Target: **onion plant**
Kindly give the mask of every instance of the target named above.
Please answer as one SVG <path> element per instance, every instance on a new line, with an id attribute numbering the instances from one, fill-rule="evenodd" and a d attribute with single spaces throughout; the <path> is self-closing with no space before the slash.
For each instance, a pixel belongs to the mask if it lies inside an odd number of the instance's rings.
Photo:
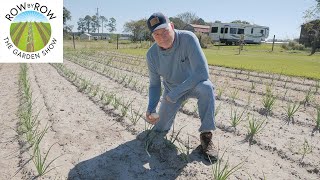
<path id="1" fill-rule="evenodd" d="M 219 113 L 220 112 L 222 103 L 221 103 L 217 106 L 216 107 L 214 113 L 215 118 Z"/>
<path id="2" fill-rule="evenodd" d="M 234 132 L 236 132 L 236 128 L 238 124 L 239 125 L 242 120 L 243 122 L 243 115 L 244 115 L 246 110 L 245 109 L 241 112 L 238 113 L 238 109 L 233 110 L 232 106 L 231 109 L 230 119 L 231 117 L 230 121 L 231 119 L 230 123 L 233 128 L 234 128 Z"/>
<path id="3" fill-rule="evenodd" d="M 306 93 L 303 101 L 304 107 L 307 105 L 309 105 L 313 98 L 312 89 L 313 88 L 309 88 L 309 89 Z"/>
<path id="4" fill-rule="evenodd" d="M 104 99 L 106 92 L 105 94 L 105 90 L 103 90 L 100 94 L 100 99 L 99 97 L 100 101 L 104 101 Z"/>
<path id="5" fill-rule="evenodd" d="M 112 106 L 116 109 L 118 109 L 121 104 L 120 98 L 117 98 L 115 95 L 114 98 L 112 102 Z"/>
<path id="6" fill-rule="evenodd" d="M 86 79 L 82 79 L 79 91 L 82 92 L 86 91 L 89 87 L 89 83 L 90 85 L 89 81 L 85 80 Z"/>
<path id="7" fill-rule="evenodd" d="M 312 153 L 312 149 L 313 149 L 311 144 L 309 144 L 309 142 L 305 139 L 301 149 L 300 148 L 300 152 L 299 152 L 302 156 L 300 162 L 301 164 L 303 161 L 304 157 L 308 154 Z"/>
<path id="8" fill-rule="evenodd" d="M 217 99 L 220 100 L 221 99 L 224 92 L 225 91 L 225 87 L 218 87 L 217 90 Z"/>
<path id="9" fill-rule="evenodd" d="M 100 84 L 96 85 L 95 87 L 92 91 L 92 96 L 95 97 L 98 93 L 100 90 Z"/>
<path id="10" fill-rule="evenodd" d="M 287 106 L 286 110 L 285 108 L 286 112 L 287 119 L 288 125 L 290 122 L 294 123 L 294 114 L 298 111 L 301 104 L 299 103 L 288 103 Z"/>
<path id="11" fill-rule="evenodd" d="M 115 94 L 111 94 L 107 93 L 105 95 L 105 101 L 106 105 L 108 105 L 112 102 L 113 102 L 114 97 L 115 99 Z"/>
<path id="12" fill-rule="evenodd" d="M 182 160 L 186 161 L 184 162 L 189 162 L 190 148 L 190 143 L 189 136 L 188 134 L 187 143 L 185 146 L 183 143 L 182 143 L 178 141 L 177 142 L 178 145 L 175 145 L 175 147 L 180 153 Z"/>
<path id="13" fill-rule="evenodd" d="M 126 116 L 130 106 L 132 107 L 131 104 L 132 104 L 134 100 L 126 102 L 123 101 L 123 103 L 121 103 L 121 117 L 125 117 Z"/>
<path id="14" fill-rule="evenodd" d="M 231 97 L 232 102 L 235 102 L 236 97 L 237 98 L 239 90 L 237 89 L 233 89 L 235 90 L 231 91 L 230 97 Z"/>
<path id="15" fill-rule="evenodd" d="M 254 139 L 255 136 L 264 128 L 266 124 L 265 123 L 266 119 L 259 122 L 258 120 L 254 118 L 254 117 L 253 115 L 251 119 L 250 116 L 248 116 L 248 120 L 249 124 L 248 128 L 247 141 L 248 139 L 250 146 L 253 143 Z"/>
<path id="16" fill-rule="evenodd" d="M 270 115 L 275 104 L 276 100 L 276 96 L 275 96 L 270 92 L 267 91 L 267 92 L 263 98 L 262 102 L 264 109 L 264 113 L 266 116 Z"/>
<path id="17" fill-rule="evenodd" d="M 319 104 L 316 108 L 316 117 L 314 118 L 316 123 L 315 128 L 316 129 L 320 131 L 320 107 Z"/>
<path id="18" fill-rule="evenodd" d="M 133 106 L 131 106 L 130 111 L 131 109 L 130 113 L 131 111 L 131 116 L 130 120 L 134 126 L 135 126 L 142 116 L 142 112 L 140 112 L 141 108 L 141 106 L 137 112 L 135 112 Z"/>
<path id="19" fill-rule="evenodd" d="M 247 100 L 247 106 L 248 108 L 251 104 L 251 94 L 249 94 Z"/>
<path id="20" fill-rule="evenodd" d="M 221 159 L 220 157 L 214 165 L 209 157 L 210 164 L 211 162 L 212 172 L 212 178 L 215 180 L 225 180 L 229 179 L 230 176 L 234 173 L 242 168 L 245 162 L 246 161 L 243 161 L 238 164 L 234 166 L 230 166 L 229 159 L 229 157 L 223 165 L 223 158 L 225 154 L 226 150 L 225 150 L 221 157 Z"/>
<path id="21" fill-rule="evenodd" d="M 253 92 L 256 88 L 256 83 L 253 81 L 251 81 L 251 87 L 250 92 Z"/>
<path id="22" fill-rule="evenodd" d="M 127 81 L 126 83 L 125 81 L 125 87 L 129 87 L 131 82 L 132 82 L 133 78 L 133 76 L 130 76 Z"/>
<path id="23" fill-rule="evenodd" d="M 42 155 L 41 151 L 39 146 L 35 146 L 33 157 L 32 159 L 37 170 L 38 176 L 42 176 L 54 169 L 56 167 L 52 167 L 50 170 L 49 168 L 53 162 L 57 159 L 63 155 L 61 155 L 59 156 L 50 161 L 47 160 L 49 154 L 51 149 L 55 144 L 52 144 L 48 150 L 45 154 L 46 155 Z"/>
<path id="24" fill-rule="evenodd" d="M 123 76 L 122 75 L 120 82 L 118 83 L 123 84 L 121 83 L 125 82 L 126 79 L 128 75 L 127 74 Z"/>

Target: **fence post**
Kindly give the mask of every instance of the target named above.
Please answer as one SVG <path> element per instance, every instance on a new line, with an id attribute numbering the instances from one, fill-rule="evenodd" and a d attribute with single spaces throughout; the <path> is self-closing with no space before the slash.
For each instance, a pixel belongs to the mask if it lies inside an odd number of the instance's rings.
<path id="1" fill-rule="evenodd" d="M 273 38 L 272 49 L 272 53 L 274 49 L 275 38 L 275 34 Z"/>
<path id="2" fill-rule="evenodd" d="M 241 52 L 242 49 L 243 51 L 243 49 L 244 35 L 240 35 L 239 44 L 239 56 Z"/>
<path id="3" fill-rule="evenodd" d="M 117 34 L 117 50 L 118 48 L 118 44 L 119 38 L 119 34 Z"/>
<path id="4" fill-rule="evenodd" d="M 73 32 L 73 46 L 75 50 L 75 41 L 74 38 L 75 40 L 74 34 Z"/>

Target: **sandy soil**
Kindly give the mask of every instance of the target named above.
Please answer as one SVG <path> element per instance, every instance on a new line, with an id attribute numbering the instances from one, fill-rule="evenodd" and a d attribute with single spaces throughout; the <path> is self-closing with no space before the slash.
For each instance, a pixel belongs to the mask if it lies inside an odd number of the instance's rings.
<path id="1" fill-rule="evenodd" d="M 178 149 L 172 147 L 170 141 L 158 135 L 149 147 L 150 157 L 145 150 L 146 124 L 142 118 L 135 125 L 131 122 L 132 117 L 129 112 L 125 117 L 121 117 L 121 108 L 115 109 L 115 107 L 101 99 L 102 93 L 113 94 L 124 102 L 132 102 L 132 111 L 143 113 L 146 108 L 148 99 L 146 91 L 141 92 L 122 82 L 103 71 L 105 64 L 96 62 L 96 67 L 89 63 L 80 65 L 72 59 L 64 59 L 63 67 L 74 73 L 78 74 L 78 80 L 72 79 L 56 65 L 42 64 L 30 64 L 28 74 L 35 102 L 33 110 L 35 114 L 40 111 L 41 129 L 50 126 L 40 146 L 45 153 L 52 145 L 48 160 L 60 157 L 50 166 L 55 168 L 46 174 L 42 179 L 212 179 L 212 165 L 201 156 L 198 150 L 200 121 L 196 114 L 196 101 L 190 99 L 177 115 L 174 128 L 169 132 L 168 136 L 182 129 L 178 139 L 175 144 L 190 147 L 190 153 L 186 161 L 184 154 Z M 294 78 L 286 85 L 290 91 L 289 95 L 283 99 L 279 99 L 273 113 L 268 117 L 266 127 L 255 137 L 255 143 L 250 146 L 246 139 L 248 119 L 244 119 L 238 127 L 236 133 L 230 126 L 230 113 L 231 107 L 236 108 L 240 111 L 244 110 L 261 120 L 266 118 L 260 113 L 262 99 L 265 87 L 260 81 L 267 82 L 271 79 L 266 75 L 256 77 L 252 75 L 249 80 L 245 74 L 231 69 L 218 67 L 212 67 L 215 71 L 211 78 L 216 83 L 216 89 L 229 84 L 228 88 L 221 98 L 216 101 L 216 106 L 220 106 L 220 111 L 216 118 L 217 129 L 214 133 L 214 143 L 219 146 L 220 152 L 226 151 L 222 163 L 228 162 L 231 167 L 244 162 L 243 168 L 231 175 L 230 179 L 263 179 L 264 175 L 268 179 L 320 179 L 320 132 L 314 131 L 314 123 L 311 118 L 315 116 L 315 105 L 319 100 L 319 93 L 315 95 L 314 101 L 306 107 L 301 109 L 295 117 L 296 124 L 286 124 L 285 116 L 283 108 L 290 102 L 302 99 L 305 91 L 315 82 L 298 78 Z M 2 88 L 0 95 L 1 136 L 1 157 L 9 157 L 1 159 L 0 166 L 0 179 L 26 179 L 33 178 L 37 173 L 32 162 L 25 164 L 20 162 L 28 162 L 28 152 L 21 151 L 26 148 L 18 142 L 16 130 L 18 119 L 16 115 L 19 104 L 18 87 L 18 79 L 19 65 L 13 64 L 1 64 L 0 69 Z M 148 79 L 143 72 L 133 72 L 134 66 L 143 64 L 138 57 L 121 55 L 118 59 L 131 59 L 134 63 L 128 65 L 132 68 L 121 69 L 114 64 L 108 66 L 119 74 L 127 74 L 137 79 L 141 85 L 147 86 Z M 81 82 L 80 77 L 89 80 L 92 85 L 99 86 L 100 92 L 95 96 L 87 90 L 81 90 Z M 308 154 L 302 159 L 301 149 L 306 138 L 312 147 L 312 153 Z M 288 78 L 284 76 L 276 81 L 275 90 L 278 95 L 287 91 L 280 82 Z M 230 95 L 235 90 L 239 91 L 235 101 L 231 100 Z M 250 91 L 250 87 L 253 80 L 257 81 L 257 86 L 254 91 Z M 105 59 L 110 59 L 111 54 L 103 54 Z M 252 99 L 248 106 L 247 100 L 249 95 Z M 21 168 L 21 170 L 13 177 L 14 173 Z"/>
<path id="2" fill-rule="evenodd" d="M 0 179 L 11 179 L 13 176 L 17 179 L 21 179 L 22 175 L 20 174 L 15 174 L 18 169 L 20 162 L 20 147 L 17 136 L 16 129 L 18 120 L 17 113 L 18 108 L 19 104 L 18 91 L 18 81 L 19 65 L 15 64 L 0 64 L 0 81 L 1 85 L 0 96 L 0 124 L 1 122 L 0 131 L 0 155 L 1 159 L 0 164 Z"/>

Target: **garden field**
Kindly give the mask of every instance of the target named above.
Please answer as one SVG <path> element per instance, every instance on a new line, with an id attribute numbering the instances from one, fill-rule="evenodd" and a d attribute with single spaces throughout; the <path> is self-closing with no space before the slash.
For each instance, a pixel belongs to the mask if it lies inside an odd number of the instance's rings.
<path id="1" fill-rule="evenodd" d="M 264 49 L 258 50 L 258 46 L 246 47 L 238 56 L 236 47 L 215 47 L 204 50 L 209 62 L 210 78 L 215 86 L 216 103 L 215 109 L 216 129 L 212 140 L 219 149 L 220 160 L 216 162 L 208 162 L 199 154 L 199 131 L 200 124 L 196 99 L 191 99 L 184 102 L 176 117 L 174 126 L 165 138 L 150 132 L 152 126 L 145 122 L 144 116 L 148 101 L 148 72 L 144 55 L 147 50 L 133 45 L 122 46 L 118 51 L 113 44 L 102 45 L 97 42 L 77 42 L 75 51 L 71 43 L 65 41 L 64 64 L 0 64 L 1 89 L 0 94 L 0 144 L 1 150 L 0 179 L 66 179 L 216 179 L 223 170 L 230 171 L 229 179 L 302 179 L 315 180 L 320 178 L 320 80 L 318 72 L 312 66 L 319 67 L 319 54 L 310 57 L 304 52 L 289 53 L 281 51 L 280 47 L 276 47 L 275 52 L 269 52 Z M 264 65 L 264 70 L 258 63 L 260 59 L 283 61 L 284 64 L 291 63 L 306 69 L 307 73 L 297 71 L 293 75 L 290 66 L 277 67 L 274 73 L 271 63 Z M 231 62 L 237 60 L 243 62 L 236 65 Z M 254 56 L 259 60 L 254 62 Z M 306 62 L 299 65 L 299 61 Z"/>

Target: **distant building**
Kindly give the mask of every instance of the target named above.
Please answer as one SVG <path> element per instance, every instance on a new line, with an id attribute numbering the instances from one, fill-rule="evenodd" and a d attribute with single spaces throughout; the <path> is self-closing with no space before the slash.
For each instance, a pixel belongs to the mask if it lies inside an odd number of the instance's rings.
<path id="1" fill-rule="evenodd" d="M 191 24 L 187 24 L 184 28 L 184 29 L 195 33 L 195 32 L 206 33 L 204 34 L 209 34 L 210 30 L 210 26 L 202 25 Z"/>
<path id="2" fill-rule="evenodd" d="M 110 38 L 110 37 L 109 33 L 90 33 L 93 37 L 94 40 L 109 40 Z"/>
<path id="3" fill-rule="evenodd" d="M 312 21 L 311 21 L 302 25 L 301 26 L 301 30 L 300 34 L 299 43 L 304 45 L 307 47 L 311 47 L 311 43 L 313 40 L 315 35 L 316 37 L 317 35 L 317 42 L 316 47 L 319 48 L 320 48 L 320 19 Z"/>
<path id="4" fill-rule="evenodd" d="M 84 33 L 80 35 L 80 39 L 83 40 L 91 40 L 92 39 L 92 35 L 91 35 L 87 33 Z"/>
<path id="5" fill-rule="evenodd" d="M 120 35 L 119 40 L 130 40 L 130 37 L 128 36 L 121 36 Z"/>
<path id="6" fill-rule="evenodd" d="M 114 39 L 115 38 L 114 36 L 118 35 L 117 34 L 105 33 L 86 33 L 77 32 L 73 33 L 75 36 L 79 36 L 81 40 L 110 40 L 112 36 Z M 119 35 L 119 39 L 122 40 L 126 40 L 131 38 L 131 35 L 127 34 L 118 34 Z"/>
<path id="7" fill-rule="evenodd" d="M 83 40 L 109 40 L 110 38 L 108 33 L 82 33 L 84 34 L 80 34 L 80 39 Z"/>

